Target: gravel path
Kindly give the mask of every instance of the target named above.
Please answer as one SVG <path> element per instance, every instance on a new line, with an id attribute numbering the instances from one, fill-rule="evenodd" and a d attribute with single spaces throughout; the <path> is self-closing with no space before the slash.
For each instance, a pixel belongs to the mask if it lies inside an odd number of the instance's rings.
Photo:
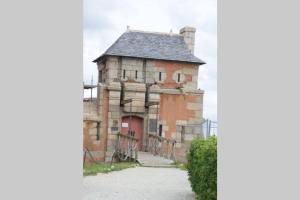
<path id="1" fill-rule="evenodd" d="M 83 181 L 84 185 L 84 195 L 83 200 L 194 200 L 194 195 L 191 189 L 188 179 L 187 172 L 176 168 L 161 168 L 139 167 L 131 168 L 106 174 L 99 174 L 96 176 L 92 176 L 84 177 Z"/>

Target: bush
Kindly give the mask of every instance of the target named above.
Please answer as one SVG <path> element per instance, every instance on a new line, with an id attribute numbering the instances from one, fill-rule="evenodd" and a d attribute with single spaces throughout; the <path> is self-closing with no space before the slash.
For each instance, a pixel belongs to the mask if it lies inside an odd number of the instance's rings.
<path id="1" fill-rule="evenodd" d="M 190 182 L 193 190 L 196 194 L 196 198 L 199 200 L 217 200 L 217 139 L 214 135 L 206 140 L 201 139 L 197 139 L 192 142 L 187 158 L 188 159 L 187 168 Z"/>

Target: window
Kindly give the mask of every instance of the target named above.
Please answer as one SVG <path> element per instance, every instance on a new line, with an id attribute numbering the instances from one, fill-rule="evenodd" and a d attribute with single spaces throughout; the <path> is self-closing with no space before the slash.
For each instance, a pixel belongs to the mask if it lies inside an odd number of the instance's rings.
<path id="1" fill-rule="evenodd" d="M 135 74 L 135 79 L 139 78 L 138 77 L 138 71 L 136 69 Z"/>
<path id="2" fill-rule="evenodd" d="M 178 73 L 177 76 L 177 82 L 180 82 L 180 73 Z"/>
<path id="3" fill-rule="evenodd" d="M 126 74 L 126 70 L 123 70 L 123 79 L 125 79 Z"/>
<path id="4" fill-rule="evenodd" d="M 113 120 L 113 123 L 111 129 L 112 132 L 115 132 L 119 130 L 118 125 L 119 121 L 117 120 Z"/>
<path id="5" fill-rule="evenodd" d="M 119 130 L 118 127 L 111 127 L 111 131 L 114 132 L 118 131 Z"/>
<path id="6" fill-rule="evenodd" d="M 155 119 L 150 119 L 149 122 L 149 132 L 157 132 L 157 120 Z"/>
<path id="7" fill-rule="evenodd" d="M 99 130 L 100 132 L 99 128 L 100 130 L 100 122 L 97 122 L 97 128 L 96 126 L 97 130 L 96 139 L 98 142 L 100 139 L 100 135 Z"/>
<path id="8" fill-rule="evenodd" d="M 162 136 L 162 124 L 160 124 L 159 127 L 159 136 Z"/>
<path id="9" fill-rule="evenodd" d="M 159 72 L 159 81 L 163 80 L 162 79 L 162 72 Z"/>

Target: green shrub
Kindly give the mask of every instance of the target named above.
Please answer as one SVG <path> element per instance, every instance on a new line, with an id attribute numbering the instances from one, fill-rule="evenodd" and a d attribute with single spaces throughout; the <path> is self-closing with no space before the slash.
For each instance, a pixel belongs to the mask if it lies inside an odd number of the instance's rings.
<path id="1" fill-rule="evenodd" d="M 194 140 L 192 143 L 187 157 L 188 161 L 187 166 L 189 177 L 193 191 L 196 193 L 196 198 L 199 200 L 217 200 L 217 138 L 214 136 L 207 139 L 208 140 L 198 139 Z"/>

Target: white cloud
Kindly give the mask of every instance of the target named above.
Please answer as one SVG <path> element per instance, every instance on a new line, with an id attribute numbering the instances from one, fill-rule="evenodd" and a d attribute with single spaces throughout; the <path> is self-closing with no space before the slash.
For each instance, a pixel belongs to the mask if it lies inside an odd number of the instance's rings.
<path id="1" fill-rule="evenodd" d="M 152 31 L 169 32 L 171 28 L 174 32 L 178 32 L 184 26 L 191 26 L 196 27 L 196 38 L 195 55 L 206 62 L 208 64 L 200 66 L 198 82 L 198 86 L 205 91 L 204 102 L 204 117 L 209 118 L 213 120 L 217 120 L 217 0 L 167 0 L 163 1 L 159 0 L 146 1 L 132 0 L 84 0 L 84 53 L 83 57 L 84 63 L 84 79 L 88 84 L 93 75 L 95 82 L 97 78 L 97 71 L 96 64 L 91 62 L 100 55 L 126 30 L 127 24 L 133 29 Z"/>

